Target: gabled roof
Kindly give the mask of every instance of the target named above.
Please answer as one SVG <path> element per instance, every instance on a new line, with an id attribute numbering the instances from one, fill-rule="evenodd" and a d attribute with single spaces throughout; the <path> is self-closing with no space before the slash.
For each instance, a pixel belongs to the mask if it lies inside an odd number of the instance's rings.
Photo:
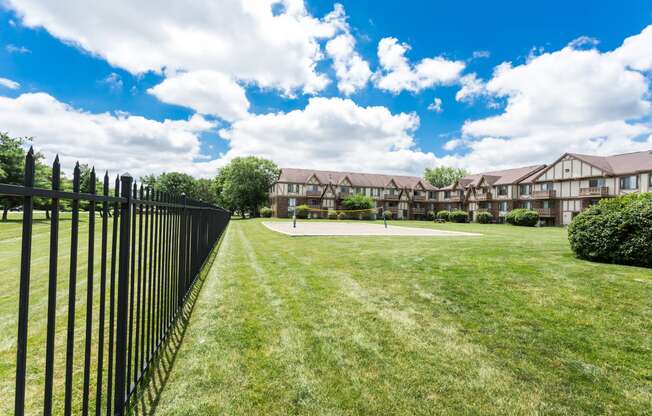
<path id="1" fill-rule="evenodd" d="M 535 165 L 529 166 L 502 170 L 492 171 L 469 175 L 466 176 L 458 182 L 464 186 L 478 186 L 483 178 L 487 181 L 487 183 L 493 186 L 515 184 L 537 172 L 543 169 L 547 165 Z"/>
<path id="2" fill-rule="evenodd" d="M 528 180 L 533 180 L 542 175 L 565 157 L 568 156 L 578 159 L 603 171 L 605 175 L 616 176 L 648 171 L 652 171 L 652 150 L 636 152 L 607 156 L 599 156 L 574 153 L 565 153 L 547 168 L 539 172 Z"/>
<path id="3" fill-rule="evenodd" d="M 407 188 L 412 189 L 420 180 L 426 190 L 436 190 L 436 188 L 421 178 L 416 176 L 392 175 L 351 172 L 345 172 L 327 171 L 306 169 L 282 168 L 278 181 L 280 182 L 299 183 L 303 183 L 307 182 L 308 178 L 314 174 L 322 184 L 332 183 L 337 184 L 346 176 L 354 187 L 371 187 L 384 188 L 393 179 L 398 188 Z"/>

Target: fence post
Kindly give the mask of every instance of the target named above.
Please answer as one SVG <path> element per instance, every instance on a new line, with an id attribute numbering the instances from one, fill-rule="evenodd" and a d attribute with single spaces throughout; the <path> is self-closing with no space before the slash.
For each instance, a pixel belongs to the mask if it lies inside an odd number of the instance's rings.
<path id="1" fill-rule="evenodd" d="M 121 197 L 127 200 L 120 203 L 120 224 L 119 265 L 118 282 L 116 344 L 115 375 L 114 415 L 124 415 L 126 393 L 125 395 L 126 373 L 126 354 L 128 314 L 128 293 L 129 271 L 130 245 L 131 205 L 131 194 L 133 179 L 129 173 L 125 173 L 121 178 Z"/>
<path id="2" fill-rule="evenodd" d="M 181 307 L 185 290 L 186 258 L 186 233 L 187 229 L 186 222 L 186 207 L 187 199 L 185 193 L 181 193 L 181 203 L 184 207 L 181 209 L 180 228 L 180 242 L 179 246 L 180 250 L 179 257 L 179 288 L 178 293 L 177 306 Z"/>
<path id="3" fill-rule="evenodd" d="M 15 415 L 24 415 L 24 409 L 26 370 L 28 323 L 28 316 L 29 296 L 32 232 L 33 196 L 25 196 L 23 210 L 21 259 L 20 278 L 17 354 L 16 377 Z M 34 186 L 35 166 L 34 153 L 31 146 L 26 156 L 24 174 L 24 186 L 30 188 Z"/>

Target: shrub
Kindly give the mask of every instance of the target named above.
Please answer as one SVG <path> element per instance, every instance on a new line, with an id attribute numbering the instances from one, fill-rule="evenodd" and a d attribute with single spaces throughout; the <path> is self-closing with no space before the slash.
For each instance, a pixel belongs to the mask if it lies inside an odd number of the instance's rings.
<path id="1" fill-rule="evenodd" d="M 300 205 L 295 207 L 296 215 L 297 218 L 304 219 L 308 218 L 309 212 L 310 212 L 310 208 L 306 205 Z"/>
<path id="2" fill-rule="evenodd" d="M 374 207 L 374 200 L 366 195 L 360 194 L 355 194 L 347 197 L 342 201 L 342 205 L 349 210 L 360 210 L 369 209 Z"/>
<path id="3" fill-rule="evenodd" d="M 259 212 L 262 217 L 269 218 L 271 217 L 273 212 L 271 208 L 267 207 L 262 207 Z"/>
<path id="4" fill-rule="evenodd" d="M 476 222 L 483 224 L 487 224 L 492 222 L 493 220 L 493 216 L 490 212 L 484 211 L 476 213 Z"/>
<path id="5" fill-rule="evenodd" d="M 338 219 L 338 213 L 334 210 L 329 210 L 327 214 L 327 218 L 333 220 Z"/>
<path id="6" fill-rule="evenodd" d="M 384 219 L 391 220 L 393 215 L 391 211 L 392 210 L 387 210 L 383 211 L 383 215 L 382 213 Z"/>
<path id="7" fill-rule="evenodd" d="M 428 211 L 427 214 L 427 219 L 431 221 L 435 219 L 436 217 L 436 213 L 433 211 Z"/>
<path id="8" fill-rule="evenodd" d="M 436 215 L 437 219 L 438 219 L 446 221 L 449 221 L 450 212 L 448 211 L 443 210 L 438 212 L 437 213 Z"/>
<path id="9" fill-rule="evenodd" d="M 571 248 L 579 258 L 596 261 L 640 266 L 647 267 L 652 267 L 652 193 L 632 194 L 611 199 L 605 199 L 576 216 L 568 227 L 568 235 Z"/>
<path id="10" fill-rule="evenodd" d="M 538 223 L 539 219 L 539 213 L 533 210 L 522 208 L 511 210 L 505 217 L 505 221 L 513 225 L 522 226 L 528 226 L 533 227 Z"/>
<path id="11" fill-rule="evenodd" d="M 337 214 L 337 219 L 339 220 L 343 220 L 347 219 L 347 214 L 343 212 L 341 212 Z"/>
<path id="12" fill-rule="evenodd" d="M 468 218 L 468 213 L 464 211 L 460 210 L 454 210 L 456 211 L 452 211 L 449 213 L 449 217 L 450 221 L 457 223 L 463 223 L 467 222 Z"/>

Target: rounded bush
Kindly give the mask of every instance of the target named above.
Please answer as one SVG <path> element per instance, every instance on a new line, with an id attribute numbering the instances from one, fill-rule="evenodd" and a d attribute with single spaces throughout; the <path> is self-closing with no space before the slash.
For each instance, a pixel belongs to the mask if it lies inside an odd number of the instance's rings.
<path id="1" fill-rule="evenodd" d="M 449 221 L 450 213 L 451 212 L 443 210 L 438 212 L 437 213 L 436 215 L 437 219 L 438 219 L 446 221 Z"/>
<path id="2" fill-rule="evenodd" d="M 510 224 L 520 226 L 528 226 L 532 227 L 536 225 L 539 221 L 539 213 L 533 210 L 522 208 L 511 210 L 505 217 L 505 221 Z"/>
<path id="3" fill-rule="evenodd" d="M 307 205 L 303 204 L 305 205 L 300 205 L 295 207 L 296 215 L 297 218 L 303 219 L 307 219 L 310 212 L 310 208 Z"/>
<path id="4" fill-rule="evenodd" d="M 329 210 L 327 214 L 327 218 L 333 220 L 338 219 L 338 213 L 334 210 Z"/>
<path id="5" fill-rule="evenodd" d="M 343 220 L 347 219 L 347 214 L 343 212 L 341 212 L 337 214 L 337 219 L 339 220 Z"/>
<path id="6" fill-rule="evenodd" d="M 382 215 L 383 215 L 384 218 L 388 220 L 392 219 L 392 215 L 393 215 L 391 211 L 389 210 L 384 210 Z"/>
<path id="7" fill-rule="evenodd" d="M 493 220 L 493 215 L 489 212 L 484 211 L 476 213 L 476 222 L 483 224 L 487 224 L 492 222 Z"/>
<path id="8" fill-rule="evenodd" d="M 464 223 L 468 221 L 468 214 L 466 211 L 458 210 L 454 210 L 456 211 L 451 211 L 449 214 L 449 218 L 451 222 L 460 223 Z"/>
<path id="9" fill-rule="evenodd" d="M 652 267 L 652 193 L 634 194 L 615 198 L 603 200 L 576 216 L 568 227 L 568 235 L 571 248 L 579 258 L 595 261 L 648 267 Z"/>
<path id="10" fill-rule="evenodd" d="M 273 212 L 271 208 L 267 207 L 262 207 L 259 212 L 260 212 L 260 215 L 265 218 L 269 218 L 271 217 Z"/>
<path id="11" fill-rule="evenodd" d="M 432 221 L 433 220 L 436 218 L 436 213 L 433 211 L 428 211 L 427 214 L 427 219 Z"/>

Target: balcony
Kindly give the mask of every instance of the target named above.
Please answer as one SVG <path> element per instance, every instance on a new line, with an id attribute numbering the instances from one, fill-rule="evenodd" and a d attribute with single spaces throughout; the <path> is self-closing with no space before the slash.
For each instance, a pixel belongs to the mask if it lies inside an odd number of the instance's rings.
<path id="1" fill-rule="evenodd" d="M 426 196 L 424 195 L 414 195 L 413 197 L 413 201 L 416 201 L 421 202 L 426 200 Z"/>
<path id="2" fill-rule="evenodd" d="M 535 199 L 552 199 L 556 197 L 556 191 L 554 190 L 541 190 L 537 191 L 533 191 L 532 196 Z"/>
<path id="3" fill-rule="evenodd" d="M 580 188 L 580 192 L 579 195 L 582 196 L 608 196 L 609 194 L 609 188 L 607 187 L 589 187 L 587 188 Z"/>
<path id="4" fill-rule="evenodd" d="M 450 197 L 450 201 L 453 202 L 459 202 L 463 199 L 461 195 L 451 195 Z"/>
<path id="5" fill-rule="evenodd" d="M 540 217 L 554 217 L 555 215 L 554 208 L 538 208 L 537 210 L 539 214 Z"/>
<path id="6" fill-rule="evenodd" d="M 415 215 L 421 215 L 426 213 L 426 209 L 424 208 L 413 208 L 412 210 L 412 214 Z"/>
<path id="7" fill-rule="evenodd" d="M 476 193 L 475 196 L 476 200 L 479 201 L 484 201 L 491 200 L 492 198 L 492 194 L 489 192 L 484 192 L 480 193 Z"/>
<path id="8" fill-rule="evenodd" d="M 385 193 L 384 195 L 384 199 L 387 200 L 392 200 L 390 201 L 398 200 L 399 198 L 398 194 L 393 194 Z"/>
<path id="9" fill-rule="evenodd" d="M 306 192 L 306 196 L 309 197 L 320 197 L 322 193 L 322 191 L 318 190 L 307 190 Z"/>

